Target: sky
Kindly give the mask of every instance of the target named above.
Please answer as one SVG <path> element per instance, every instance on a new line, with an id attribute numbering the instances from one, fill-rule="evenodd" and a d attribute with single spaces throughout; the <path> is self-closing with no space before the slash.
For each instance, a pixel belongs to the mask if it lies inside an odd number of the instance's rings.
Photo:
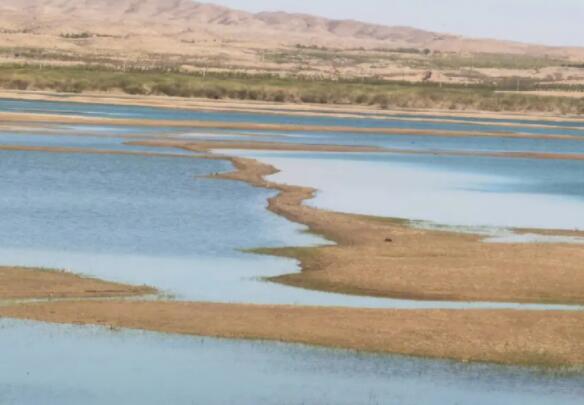
<path id="1" fill-rule="evenodd" d="M 278 11 L 301 12 L 342 19 L 354 19 L 387 25 L 405 25 L 439 32 L 459 34 L 474 37 L 505 39 L 553 45 L 572 46 L 584 46 L 584 0 L 350 0 L 199 0 L 250 11 Z"/>

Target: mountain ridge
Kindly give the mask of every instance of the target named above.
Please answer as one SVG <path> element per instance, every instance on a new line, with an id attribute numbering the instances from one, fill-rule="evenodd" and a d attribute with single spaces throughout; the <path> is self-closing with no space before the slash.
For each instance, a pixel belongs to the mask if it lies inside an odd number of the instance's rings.
<path id="1" fill-rule="evenodd" d="M 86 31 L 96 34 L 127 36 L 148 35 L 167 37 L 176 36 L 180 41 L 189 36 L 231 41 L 306 45 L 340 47 L 391 48 L 408 47 L 450 52 L 495 52 L 517 54 L 584 56 L 584 48 L 557 47 L 489 39 L 466 38 L 460 35 L 439 33 L 403 26 L 388 26 L 352 20 L 338 20 L 313 15 L 280 11 L 252 13 L 213 4 L 184 0 L 3 0 L 0 6 L 0 31 L 18 31 L 41 35 L 58 35 Z"/>

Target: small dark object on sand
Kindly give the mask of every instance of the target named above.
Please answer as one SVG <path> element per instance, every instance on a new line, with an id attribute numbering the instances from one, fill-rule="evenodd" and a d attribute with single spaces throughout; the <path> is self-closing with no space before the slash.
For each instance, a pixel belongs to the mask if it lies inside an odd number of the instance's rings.
<path id="1" fill-rule="evenodd" d="M 392 243 L 393 241 L 393 239 L 388 237 L 388 238 L 385 239 L 385 242 L 388 243 Z"/>

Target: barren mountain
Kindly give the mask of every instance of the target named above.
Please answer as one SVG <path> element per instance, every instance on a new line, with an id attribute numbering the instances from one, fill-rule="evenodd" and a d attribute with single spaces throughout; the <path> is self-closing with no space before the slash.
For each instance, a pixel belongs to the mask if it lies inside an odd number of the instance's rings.
<path id="1" fill-rule="evenodd" d="M 128 46 L 138 45 L 153 52 L 161 52 L 182 49 L 181 43 L 203 41 L 223 41 L 252 44 L 261 47 L 270 47 L 276 45 L 316 45 L 343 48 L 359 47 L 372 48 L 397 48 L 402 47 L 462 52 L 487 52 L 563 56 L 583 56 L 584 50 L 575 48 L 556 48 L 492 40 L 468 39 L 453 35 L 434 33 L 407 27 L 391 27 L 346 20 L 333 20 L 315 16 L 280 12 L 265 12 L 255 14 L 188 0 L 1 0 L 0 5 L 0 31 L 5 33 L 0 39 L 0 45 L 34 45 L 34 35 L 39 45 L 66 47 L 59 39 L 67 35 L 71 36 L 85 34 L 103 38 L 114 36 L 122 38 Z M 108 46 L 107 40 L 100 44 L 84 44 L 88 46 Z"/>

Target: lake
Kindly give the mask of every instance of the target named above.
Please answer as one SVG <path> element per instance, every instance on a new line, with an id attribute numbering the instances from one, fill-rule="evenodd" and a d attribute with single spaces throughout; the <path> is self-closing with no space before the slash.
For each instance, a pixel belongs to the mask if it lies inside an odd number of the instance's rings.
<path id="1" fill-rule="evenodd" d="M 245 253 L 246 248 L 312 245 L 330 243 L 267 211 L 267 201 L 275 192 L 232 181 L 212 179 L 208 176 L 233 169 L 228 161 L 202 159 L 186 151 L 125 145 L 128 139 L 208 137 L 302 143 L 366 145 L 417 151 L 524 151 L 580 153 L 580 141 L 494 138 L 460 138 L 320 133 L 288 133 L 200 131 L 163 128 L 53 125 L 44 129 L 0 133 L 1 145 L 85 148 L 103 152 L 158 152 L 163 156 L 0 151 L 0 264 L 60 268 L 113 281 L 153 285 L 178 300 L 387 308 L 447 308 L 580 309 L 572 306 L 560 306 L 391 300 L 307 291 L 266 282 L 262 278 L 299 271 L 296 261 Z M 2 319 L 0 323 L 0 404 L 202 403 L 319 404 L 534 404 L 580 404 L 584 393 L 584 373 L 546 372 L 541 370 L 367 354 L 275 343 L 212 339 L 90 327 L 62 326 Z M 516 225 L 568 229 L 583 227 L 584 189 L 583 162 L 573 161 L 447 156 L 442 154 L 249 152 L 231 151 L 237 155 L 257 158 L 283 169 L 273 180 L 317 187 L 321 192 L 308 204 L 333 210 L 416 219 L 434 226 L 503 229 Z M 499 129 L 461 118 L 459 123 L 422 121 L 350 119 L 185 111 L 148 108 L 0 100 L 0 111 L 30 111 L 90 116 L 159 119 L 202 119 L 330 125 L 378 126 L 492 131 Z M 521 127 L 522 121 L 502 122 L 515 132 L 580 133 L 575 129 Z"/>

